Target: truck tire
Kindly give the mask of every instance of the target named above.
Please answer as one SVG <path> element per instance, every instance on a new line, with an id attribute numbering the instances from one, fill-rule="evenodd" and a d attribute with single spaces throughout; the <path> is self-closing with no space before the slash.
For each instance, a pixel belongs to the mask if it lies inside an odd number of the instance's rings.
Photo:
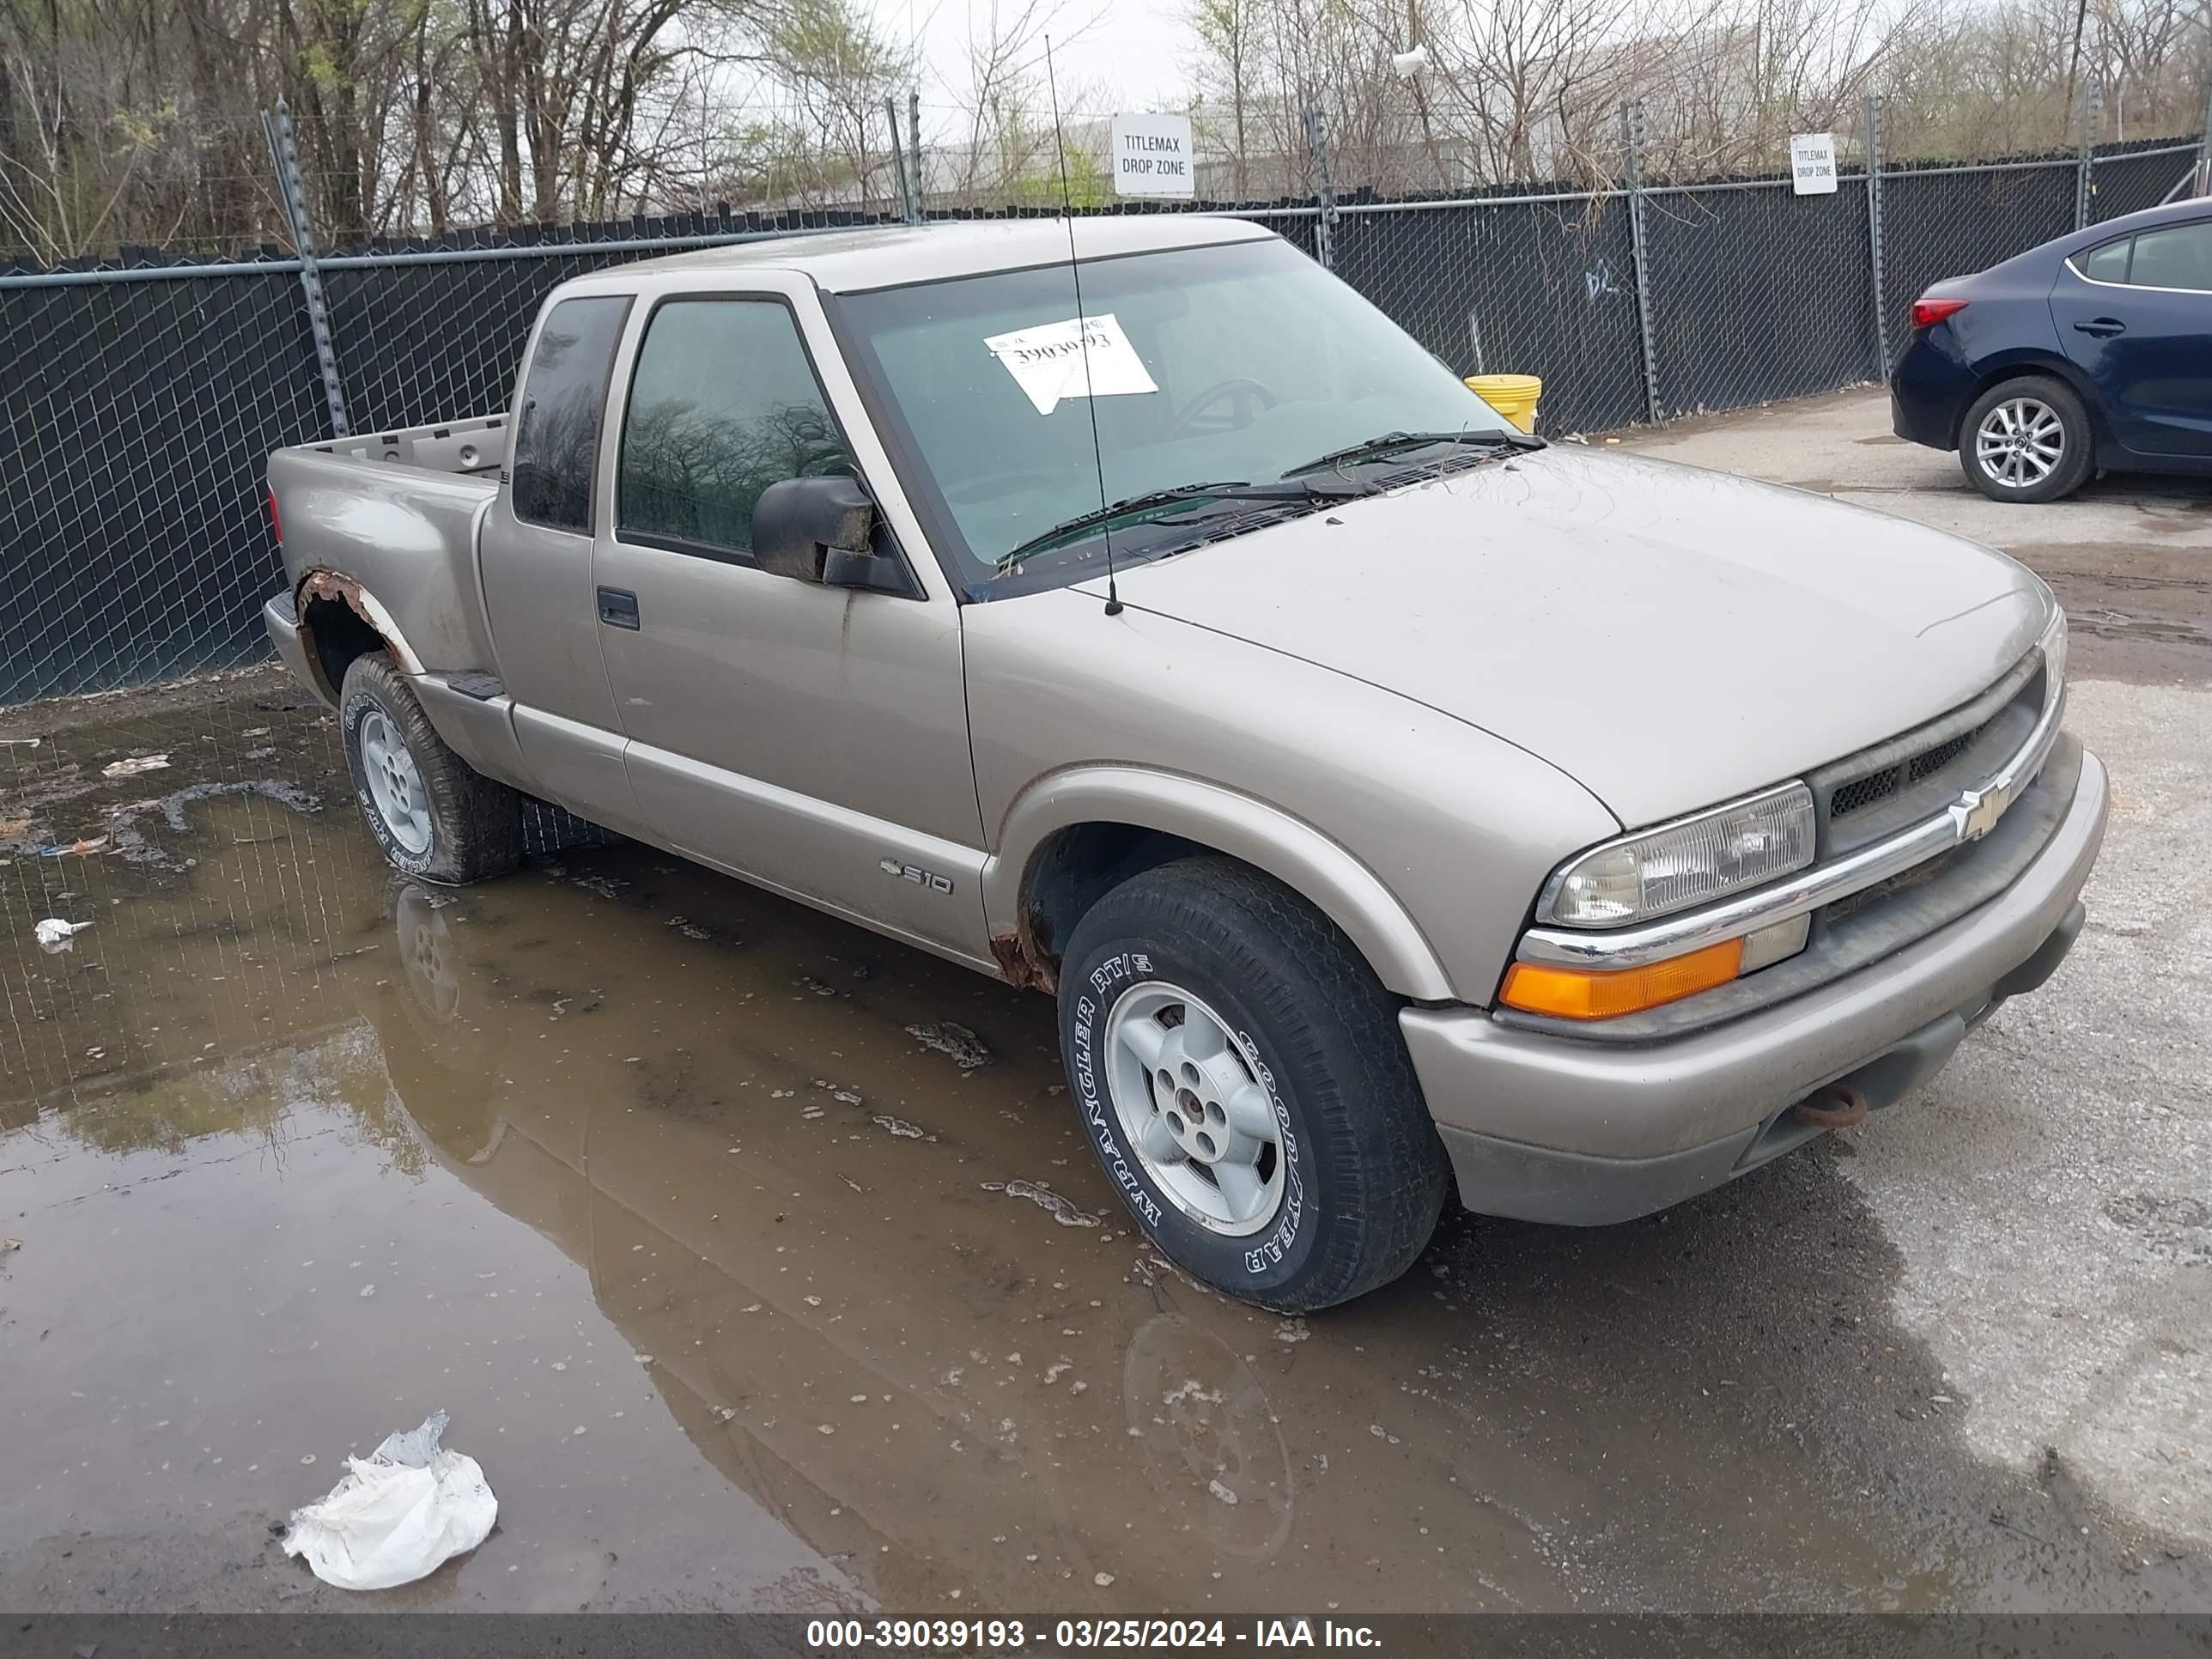
<path id="1" fill-rule="evenodd" d="M 1273 878 L 1224 858 L 1195 857 L 1154 867 L 1112 889 L 1076 925 L 1062 960 L 1058 996 L 1064 1064 L 1089 1139 L 1108 1176 L 1144 1231 L 1176 1265 L 1236 1298 L 1285 1313 L 1313 1310 L 1354 1297 L 1401 1275 L 1430 1240 L 1448 1192 L 1448 1166 L 1397 1024 L 1397 1006 L 1349 941 L 1322 914 Z"/>
<path id="2" fill-rule="evenodd" d="M 357 656 L 344 673 L 338 714 L 344 751 L 362 813 L 389 861 L 398 870 L 427 882 L 459 885 L 504 873 L 516 866 L 522 852 L 520 798 L 515 791 L 473 770 L 440 738 L 404 678 L 381 651 Z"/>
<path id="3" fill-rule="evenodd" d="M 2057 501 L 2074 492 L 2095 474 L 2094 436 L 2087 411 L 2072 389 L 2060 380 L 2044 375 L 2024 375 L 2008 380 L 1989 389 L 1970 406 L 1960 426 L 1959 456 L 1967 479 L 1984 495 L 1999 502 L 2032 504 Z"/>

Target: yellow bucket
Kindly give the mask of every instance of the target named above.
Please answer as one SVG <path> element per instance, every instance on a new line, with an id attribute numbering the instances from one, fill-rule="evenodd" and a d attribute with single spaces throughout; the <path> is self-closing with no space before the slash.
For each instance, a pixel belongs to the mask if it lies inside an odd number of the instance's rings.
<path id="1" fill-rule="evenodd" d="M 1540 377 L 1524 374 L 1502 374 L 1468 376 L 1464 383 L 1520 430 L 1532 433 L 1542 387 Z"/>

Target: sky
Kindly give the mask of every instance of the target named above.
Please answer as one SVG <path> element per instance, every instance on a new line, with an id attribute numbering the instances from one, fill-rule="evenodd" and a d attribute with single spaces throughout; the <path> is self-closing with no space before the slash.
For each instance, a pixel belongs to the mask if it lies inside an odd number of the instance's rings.
<path id="1" fill-rule="evenodd" d="M 1071 117 L 1166 107 L 1181 104 L 1195 41 L 1184 18 L 1188 0 L 1066 0 L 1050 30 L 1064 114 Z M 877 0 L 878 25 L 895 39 L 910 39 L 925 67 L 921 90 L 926 128 L 951 119 L 954 98 L 967 88 L 969 34 L 988 35 L 993 0 Z M 1045 82 L 1041 61 L 1035 79 L 1041 99 Z M 1018 9 L 1020 0 L 1000 0 L 1003 9 Z"/>

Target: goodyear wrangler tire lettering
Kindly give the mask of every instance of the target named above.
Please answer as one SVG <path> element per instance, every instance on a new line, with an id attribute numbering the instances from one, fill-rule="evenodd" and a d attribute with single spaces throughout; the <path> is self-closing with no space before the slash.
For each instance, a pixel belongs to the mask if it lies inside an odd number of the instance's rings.
<path id="1" fill-rule="evenodd" d="M 1296 1236 L 1305 1204 L 1301 1168 L 1302 1160 L 1294 1127 L 1280 1100 L 1271 1070 L 1260 1061 L 1260 1079 L 1278 1116 L 1288 1179 L 1281 1220 L 1269 1237 L 1247 1254 L 1245 1267 L 1248 1273 L 1257 1273 L 1279 1262 Z M 1239 1032 L 1239 1037 L 1248 1048 L 1255 1048 L 1249 1033 Z"/>
<path id="2" fill-rule="evenodd" d="M 1079 1001 L 1074 1028 L 1079 1036 L 1074 1053 L 1079 1057 L 1070 1068 L 1075 1092 L 1097 1155 L 1124 1201 L 1149 1226 L 1161 1219 L 1159 1207 L 1130 1165 L 1128 1158 L 1116 1142 L 1106 1106 L 1100 1097 L 1090 1042 L 1097 1006 L 1085 995 Z"/>
<path id="3" fill-rule="evenodd" d="M 1106 894 L 1076 926 L 1062 961 L 1060 994 L 1063 1060 L 1086 1132 L 1102 1168 L 1146 1235 L 1179 1267 L 1235 1297 L 1280 1311 L 1307 1311 L 1356 1296 L 1402 1273 L 1428 1240 L 1445 1197 L 1448 1170 L 1397 1028 L 1397 1006 L 1348 940 L 1316 909 L 1272 878 L 1226 859 L 1202 856 L 1147 870 Z"/>

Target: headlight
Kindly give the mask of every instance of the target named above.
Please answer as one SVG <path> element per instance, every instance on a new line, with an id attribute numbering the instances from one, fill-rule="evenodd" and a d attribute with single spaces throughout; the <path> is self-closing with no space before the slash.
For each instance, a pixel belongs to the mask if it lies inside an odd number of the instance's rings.
<path id="1" fill-rule="evenodd" d="M 1814 861 L 1815 815 L 1812 793 L 1803 782 L 1791 782 L 1716 809 L 1627 836 L 1580 855 L 1550 877 L 1538 903 L 1538 921 L 1572 927 L 1607 927 L 1638 922 L 1711 901 L 1802 868 Z"/>
<path id="2" fill-rule="evenodd" d="M 2044 707 L 2047 709 L 2055 702 L 2063 690 L 2068 657 L 2068 624 L 2064 612 L 2054 601 L 2051 617 L 2038 642 L 2045 665 Z"/>

